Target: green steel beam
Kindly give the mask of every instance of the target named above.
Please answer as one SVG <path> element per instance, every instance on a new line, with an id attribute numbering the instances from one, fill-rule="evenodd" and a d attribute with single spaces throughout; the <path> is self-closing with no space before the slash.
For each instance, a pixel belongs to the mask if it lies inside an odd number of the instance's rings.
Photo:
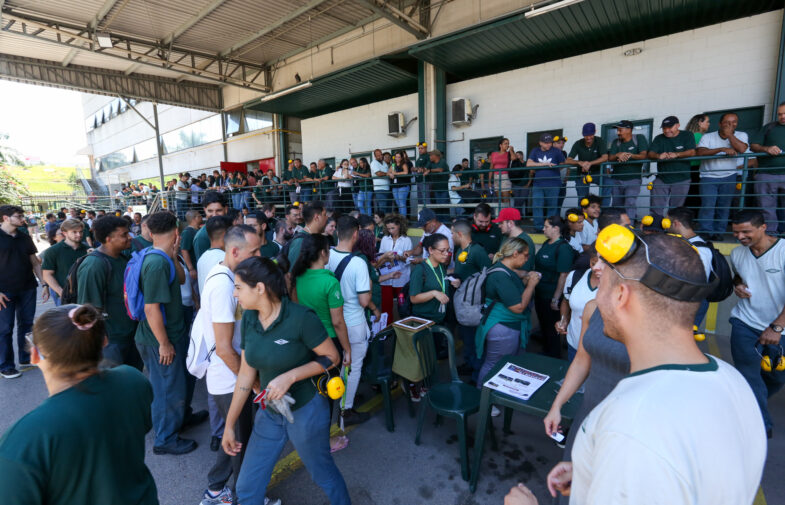
<path id="1" fill-rule="evenodd" d="M 435 95 L 436 107 L 435 130 L 435 147 L 440 150 L 445 158 L 447 145 L 446 136 L 446 73 L 442 68 L 434 67 L 435 77 Z"/>
<path id="2" fill-rule="evenodd" d="M 426 140 L 426 108 L 425 85 L 425 62 L 421 60 L 418 60 L 418 118 L 419 142 L 422 142 Z"/>
<path id="3" fill-rule="evenodd" d="M 771 114 L 773 122 L 777 120 L 777 106 L 785 100 L 785 14 L 783 17 L 779 48 L 778 63 L 774 93 L 774 98 Z"/>

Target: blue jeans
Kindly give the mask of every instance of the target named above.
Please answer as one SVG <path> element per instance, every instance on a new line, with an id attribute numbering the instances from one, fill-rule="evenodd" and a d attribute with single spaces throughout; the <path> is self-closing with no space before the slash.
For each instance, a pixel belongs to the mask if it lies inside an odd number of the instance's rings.
<path id="1" fill-rule="evenodd" d="M 575 187 L 576 191 L 579 201 L 589 195 L 590 184 L 586 184 L 583 182 L 584 176 L 583 172 L 579 170 L 578 176 L 575 180 Z"/>
<path id="2" fill-rule="evenodd" d="M 551 187 L 547 186 L 533 186 L 532 191 L 532 205 L 533 219 L 535 228 L 539 230 L 543 227 L 545 218 L 558 214 L 558 210 L 557 206 L 560 187 L 556 186 Z M 544 210 L 546 214 L 543 215 Z"/>
<path id="3" fill-rule="evenodd" d="M 185 416 L 186 386 L 184 363 L 184 359 L 175 358 L 170 365 L 163 365 L 159 363 L 159 349 L 157 345 L 147 345 L 137 344 L 138 350 L 149 373 L 149 379 L 153 388 L 154 396 L 151 408 L 153 427 L 155 435 L 154 443 L 155 447 L 169 446 L 175 444 Z M 180 356 L 182 348 L 182 343 L 178 341 L 175 345 L 175 352 Z M 187 352 L 187 341 L 184 346 Z"/>
<path id="4" fill-rule="evenodd" d="M 408 196 L 410 191 L 410 187 L 408 185 L 406 186 L 395 187 L 391 190 L 400 215 L 404 216 L 408 215 Z"/>
<path id="5" fill-rule="evenodd" d="M 770 429 L 773 424 L 769 413 L 767 404 L 768 398 L 778 391 L 785 382 L 785 375 L 781 372 L 768 373 L 761 370 L 761 358 L 755 347 L 762 330 L 753 329 L 737 318 L 730 318 L 732 328 L 731 335 L 731 349 L 734 365 L 749 384 L 758 402 L 766 430 Z M 773 352 L 775 346 L 770 346 Z M 780 352 L 777 347 L 776 352 Z"/>
<path id="6" fill-rule="evenodd" d="M 701 177 L 699 187 L 701 199 L 701 207 L 698 214 L 699 229 L 705 233 L 714 234 L 725 233 L 728 223 L 731 203 L 736 191 L 735 187 L 736 183 L 736 176 L 732 175 L 724 178 L 713 178 Z"/>
<path id="7" fill-rule="evenodd" d="M 700 327 L 705 317 L 709 307 L 709 303 L 707 300 L 703 300 L 700 305 L 695 318 L 694 325 Z"/>
<path id="8" fill-rule="evenodd" d="M 433 191 L 433 199 L 436 204 L 450 204 L 449 194 L 447 191 Z M 443 209 L 441 208 L 436 210 L 436 215 L 443 217 L 441 218 L 445 218 L 450 215 L 448 209 Z"/>
<path id="9" fill-rule="evenodd" d="M 372 214 L 373 192 L 367 191 L 359 191 L 357 199 L 357 207 L 361 214 L 371 216 Z"/>
<path id="10" fill-rule="evenodd" d="M 321 487 L 327 495 L 331 505 L 350 505 L 350 499 L 345 482 L 330 453 L 330 413 L 327 399 L 316 393 L 310 401 L 293 412 L 294 423 L 289 423 L 284 417 L 268 408 L 258 410 L 239 476 L 236 483 L 237 501 L 243 505 L 263 505 L 267 487 L 274 467 L 288 440 L 290 440 L 315 483 Z"/>
<path id="11" fill-rule="evenodd" d="M 110 342 L 103 348 L 101 366 L 108 368 L 116 367 L 123 364 L 131 366 L 141 371 L 143 370 L 143 362 L 136 346 L 132 341 L 125 343 Z"/>
<path id="12" fill-rule="evenodd" d="M 376 209 L 384 214 L 388 214 L 393 206 L 392 193 L 389 189 L 380 189 L 378 190 L 374 190 Z"/>
<path id="13" fill-rule="evenodd" d="M 431 204 L 431 188 L 430 183 L 426 182 L 417 182 L 417 197 L 419 205 L 427 206 Z"/>
<path id="14" fill-rule="evenodd" d="M 463 362 L 473 367 L 472 378 L 476 381 L 482 363 L 476 355 L 476 345 L 475 338 L 477 327 L 471 327 L 460 325 L 457 326 L 458 332 L 463 343 Z"/>
<path id="15" fill-rule="evenodd" d="M 15 293 L 3 292 L 7 298 L 5 309 L 0 310 L 0 371 L 15 367 L 15 360 L 13 346 L 13 332 L 15 320 L 17 321 L 17 344 L 19 352 L 19 364 L 25 364 L 30 362 L 30 355 L 27 349 L 27 342 L 24 335 L 31 331 L 35 314 L 37 289 L 35 288 Z"/>
<path id="16" fill-rule="evenodd" d="M 359 192 L 353 192 L 352 194 L 352 198 L 354 206 L 355 209 L 360 210 L 359 199 Z"/>
<path id="17" fill-rule="evenodd" d="M 572 363 L 577 353 L 577 349 L 568 344 L 567 347 L 567 357 L 568 363 Z"/>
<path id="18" fill-rule="evenodd" d="M 303 187 L 300 194 L 300 202 L 303 203 L 308 202 L 312 200 L 313 194 L 312 189 L 309 187 Z"/>
<path id="19" fill-rule="evenodd" d="M 57 294 L 52 288 L 47 288 L 49 289 L 50 297 L 52 300 L 55 306 L 60 306 L 62 303 L 60 298 Z"/>
<path id="20" fill-rule="evenodd" d="M 613 207 L 622 208 L 629 215 L 630 220 L 634 222 L 637 216 L 637 201 L 640 194 L 641 183 L 640 179 L 623 180 L 617 179 L 612 179 L 613 186 L 612 190 L 613 198 Z"/>
<path id="21" fill-rule="evenodd" d="M 189 205 L 188 199 L 181 199 L 177 198 L 175 201 L 176 214 L 179 221 L 185 221 L 185 213 L 187 212 Z"/>

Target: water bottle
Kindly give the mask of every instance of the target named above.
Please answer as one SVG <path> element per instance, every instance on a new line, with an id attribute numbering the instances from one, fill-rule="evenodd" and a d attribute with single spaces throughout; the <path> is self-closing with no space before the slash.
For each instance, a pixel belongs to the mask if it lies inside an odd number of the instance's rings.
<path id="1" fill-rule="evenodd" d="M 399 310 L 404 306 L 405 300 L 404 295 L 403 293 L 399 293 L 398 298 L 398 304 Z"/>

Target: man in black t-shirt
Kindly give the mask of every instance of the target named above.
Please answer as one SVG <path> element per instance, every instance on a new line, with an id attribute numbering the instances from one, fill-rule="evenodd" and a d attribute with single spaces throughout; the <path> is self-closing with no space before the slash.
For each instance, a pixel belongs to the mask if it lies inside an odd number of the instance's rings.
<path id="1" fill-rule="evenodd" d="M 15 322 L 18 314 L 17 329 L 17 344 L 19 351 L 19 368 L 31 367 L 25 334 L 31 331 L 36 307 L 37 278 L 42 279 L 41 263 L 36 255 L 37 249 L 29 235 L 18 230 L 25 225 L 24 212 L 21 207 L 10 205 L 0 205 L 0 212 L 0 283 L 0 375 L 5 378 L 15 378 L 21 375 L 16 368 L 12 337 Z M 47 301 L 49 297 L 47 286 L 43 284 L 43 302 Z"/>

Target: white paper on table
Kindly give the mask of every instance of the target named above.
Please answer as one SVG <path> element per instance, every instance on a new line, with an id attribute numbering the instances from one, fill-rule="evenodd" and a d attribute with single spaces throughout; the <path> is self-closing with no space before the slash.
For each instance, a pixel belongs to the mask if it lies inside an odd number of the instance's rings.
<path id="1" fill-rule="evenodd" d="M 407 267 L 409 262 L 407 257 L 407 261 L 395 260 L 391 262 L 387 262 L 383 264 L 379 267 L 379 272 L 382 276 L 396 272 L 401 271 Z"/>
<path id="2" fill-rule="evenodd" d="M 371 330 L 371 336 L 375 335 L 387 327 L 388 315 L 386 312 L 382 312 L 380 318 L 377 320 L 375 316 L 371 316 L 372 327 Z"/>
<path id="3" fill-rule="evenodd" d="M 484 383 L 484 386 L 518 398 L 523 400 L 527 400 L 544 384 L 548 381 L 549 376 L 538 373 L 507 362 L 498 373 Z"/>

